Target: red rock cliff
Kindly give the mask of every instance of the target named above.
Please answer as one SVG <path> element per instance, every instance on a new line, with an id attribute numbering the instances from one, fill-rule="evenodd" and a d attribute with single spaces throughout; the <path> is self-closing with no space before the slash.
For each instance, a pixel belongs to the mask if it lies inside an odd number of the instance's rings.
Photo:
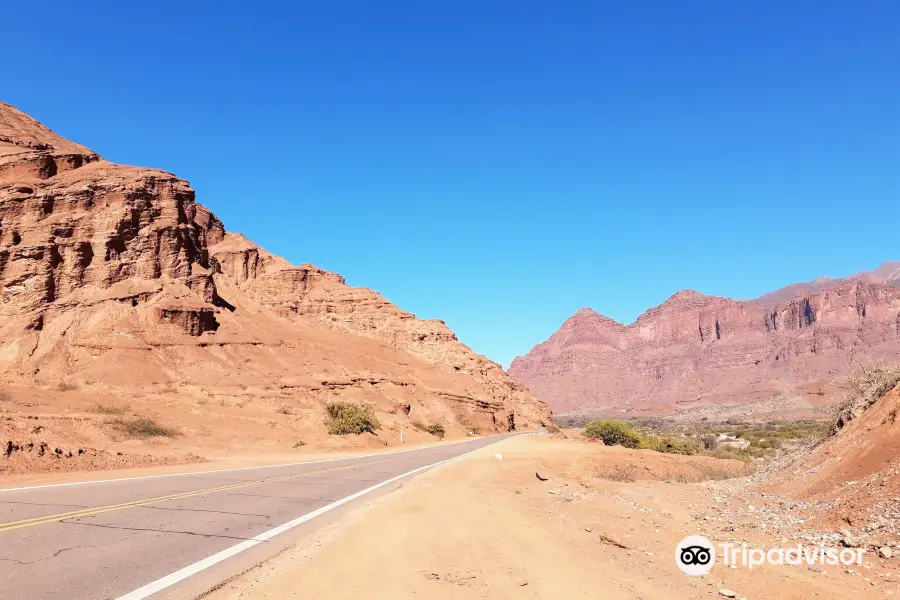
<path id="1" fill-rule="evenodd" d="M 565 412 L 630 407 L 634 408 L 691 403 L 702 397 L 712 402 L 742 402 L 789 385 L 830 377 L 858 368 L 859 361 L 877 361 L 900 357 L 900 287 L 859 278 L 838 281 L 833 287 L 773 304 L 759 301 L 739 302 L 726 298 L 706 296 L 686 289 L 660 305 L 645 312 L 632 325 L 624 326 L 587 309 L 577 312 L 548 340 L 512 362 L 509 373 L 551 404 L 555 410 Z"/>
<path id="2" fill-rule="evenodd" d="M 461 344 L 443 322 L 419 320 L 369 289 L 348 287 L 341 276 L 307 265 L 296 266 L 270 254 L 239 235 L 226 232 L 221 222 L 197 201 L 189 184 L 166 171 L 112 164 L 89 149 L 63 139 L 19 110 L 0 102 L 0 371 L 7 377 L 47 382 L 66 375 L 126 385 L 176 381 L 212 384 L 255 384 L 293 390 L 315 405 L 333 396 L 336 390 L 387 409 L 421 410 L 426 415 L 503 430 L 511 422 L 530 426 L 550 418 L 548 408 L 493 363 Z"/>

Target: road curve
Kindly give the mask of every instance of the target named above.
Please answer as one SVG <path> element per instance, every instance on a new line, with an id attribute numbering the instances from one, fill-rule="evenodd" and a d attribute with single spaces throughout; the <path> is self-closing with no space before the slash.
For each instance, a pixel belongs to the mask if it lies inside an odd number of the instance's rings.
<path id="1" fill-rule="evenodd" d="M 0 490 L 0 586 L 5 600 L 135 600 L 177 597 L 179 588 L 185 589 L 201 572 L 207 575 L 209 587 L 242 570 L 239 555 L 252 548 L 258 559 L 277 553 L 283 533 L 378 489 L 385 489 L 429 467 L 495 443 L 504 435 L 421 449 L 296 464 Z"/>

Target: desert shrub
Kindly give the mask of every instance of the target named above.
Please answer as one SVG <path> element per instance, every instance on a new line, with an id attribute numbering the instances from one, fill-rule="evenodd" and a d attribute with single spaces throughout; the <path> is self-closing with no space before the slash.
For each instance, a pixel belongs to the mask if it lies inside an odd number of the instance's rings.
<path id="1" fill-rule="evenodd" d="M 549 433 L 553 434 L 560 433 L 561 431 L 560 427 L 554 424 L 550 424 L 545 426 L 546 431 Z"/>
<path id="2" fill-rule="evenodd" d="M 299 448 L 308 444 L 306 442 L 302 440 L 298 440 L 293 446 L 293 448 Z"/>
<path id="3" fill-rule="evenodd" d="M 57 390 L 61 392 L 73 391 L 78 389 L 78 385 L 74 383 L 66 382 L 60 382 L 57 387 Z"/>
<path id="4" fill-rule="evenodd" d="M 700 437 L 700 442 L 705 450 L 709 451 L 717 449 L 718 443 L 718 436 L 713 434 L 705 434 Z"/>
<path id="5" fill-rule="evenodd" d="M 91 412 L 108 415 L 121 415 L 127 413 L 131 409 L 129 405 L 120 406 L 106 405 L 99 403 L 89 409 Z"/>
<path id="6" fill-rule="evenodd" d="M 625 422 L 614 420 L 599 420 L 588 422 L 585 427 L 583 435 L 590 440 L 602 440 L 607 446 L 620 445 L 627 448 L 637 448 L 641 447 L 642 438 L 638 432 Z"/>
<path id="7" fill-rule="evenodd" d="M 365 432 L 373 433 L 381 426 L 370 407 L 347 401 L 334 401 L 326 404 L 327 419 L 326 423 L 329 434 L 336 435 L 361 434 Z"/>
<path id="8" fill-rule="evenodd" d="M 291 408 L 285 405 L 281 405 L 276 411 L 280 414 L 289 415 L 293 414 Z"/>
<path id="9" fill-rule="evenodd" d="M 157 424 L 154 420 L 143 418 L 131 420 L 119 420 L 114 422 L 115 427 L 124 434 L 130 437 L 139 438 L 162 437 L 174 437 L 178 435 L 176 430 Z"/>
<path id="10" fill-rule="evenodd" d="M 7 402 L 11 400 L 11 398 L 10 394 L 6 393 L 0 393 L 0 402 Z"/>
<path id="11" fill-rule="evenodd" d="M 717 464 L 712 461 L 692 460 L 684 465 L 689 468 L 685 470 L 679 470 L 669 473 L 667 479 L 681 483 L 692 483 L 715 480 L 722 480 L 751 475 L 754 471 L 753 467 L 749 465 L 735 466 L 731 464 Z"/>
<path id="12" fill-rule="evenodd" d="M 424 430 L 433 435 L 441 439 L 445 436 L 445 429 L 443 425 L 439 423 L 433 423 L 425 426 Z"/>
<path id="13" fill-rule="evenodd" d="M 596 469 L 592 476 L 602 479 L 621 482 L 633 482 L 637 480 L 637 468 L 633 465 L 613 464 L 615 465 L 605 465 Z"/>
<path id="14" fill-rule="evenodd" d="M 660 452 L 669 454 L 690 455 L 696 454 L 700 449 L 699 443 L 694 439 L 683 437 L 672 437 L 668 436 L 664 437 L 647 436 L 643 438 L 642 447 Z"/>

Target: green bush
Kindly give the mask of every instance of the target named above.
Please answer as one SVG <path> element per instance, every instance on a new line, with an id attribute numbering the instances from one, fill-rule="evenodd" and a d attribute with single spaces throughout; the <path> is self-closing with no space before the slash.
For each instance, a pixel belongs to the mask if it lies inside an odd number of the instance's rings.
<path id="1" fill-rule="evenodd" d="M 662 437 L 648 436 L 644 438 L 642 446 L 648 449 L 663 453 L 685 455 L 692 455 L 698 453 L 700 449 L 700 444 L 696 441 L 690 438 L 680 437 Z"/>
<path id="2" fill-rule="evenodd" d="M 620 445 L 627 448 L 640 448 L 642 440 L 640 434 L 625 422 L 613 420 L 597 420 L 588 422 L 585 426 L 583 435 L 590 440 L 602 440 L 607 446 Z"/>
<path id="3" fill-rule="evenodd" d="M 425 426 L 424 430 L 433 435 L 442 439 L 445 435 L 445 429 L 443 425 L 439 423 L 436 423 Z"/>
<path id="4" fill-rule="evenodd" d="M 347 401 L 336 401 L 326 404 L 327 419 L 326 423 L 329 434 L 336 435 L 361 434 L 367 432 L 373 433 L 381 426 L 370 407 Z"/>

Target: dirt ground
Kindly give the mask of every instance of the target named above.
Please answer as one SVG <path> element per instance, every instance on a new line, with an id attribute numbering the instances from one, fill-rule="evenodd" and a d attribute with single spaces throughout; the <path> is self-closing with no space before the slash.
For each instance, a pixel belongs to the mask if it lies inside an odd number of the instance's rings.
<path id="1" fill-rule="evenodd" d="M 376 411 L 382 426 L 373 434 L 337 436 L 326 433 L 324 405 L 291 396 L 280 398 L 261 388 L 222 390 L 182 388 L 177 392 L 161 386 L 143 386 L 143 392 L 96 383 L 77 385 L 72 389 L 6 384 L 0 388 L 0 485 L 27 479 L 35 474 L 61 474 L 148 468 L 157 469 L 208 461 L 256 464 L 271 462 L 293 462 L 325 454 L 371 452 L 437 443 L 439 438 L 415 428 L 406 414 Z M 123 431 L 122 424 L 148 419 L 161 427 L 165 435 L 139 436 Z M 453 423 L 454 416 L 447 414 L 433 421 L 446 423 L 446 440 L 466 439 L 468 430 Z M 496 433 L 485 428 L 481 434 Z"/>
<path id="2" fill-rule="evenodd" d="M 689 577 L 675 567 L 675 545 L 688 535 L 702 534 L 714 541 L 740 540 L 765 548 L 796 543 L 798 506 L 770 495 L 741 489 L 746 479 L 701 483 L 676 482 L 740 472 L 743 466 L 733 461 L 664 455 L 544 436 L 517 437 L 422 474 L 394 492 L 378 498 L 324 528 L 280 556 L 228 583 L 209 597 L 214 600 L 265 598 L 395 599 L 400 598 L 456 599 L 559 598 L 673 598 L 726 597 L 730 590 L 739 598 L 886 598 L 899 593 L 895 561 L 867 554 L 862 567 L 818 566 L 766 566 L 751 570 L 717 565 L 708 576 Z M 788 507 L 779 517 L 776 507 Z M 629 480 L 614 481 L 597 475 Z M 773 516 L 783 525 L 772 525 Z"/>

